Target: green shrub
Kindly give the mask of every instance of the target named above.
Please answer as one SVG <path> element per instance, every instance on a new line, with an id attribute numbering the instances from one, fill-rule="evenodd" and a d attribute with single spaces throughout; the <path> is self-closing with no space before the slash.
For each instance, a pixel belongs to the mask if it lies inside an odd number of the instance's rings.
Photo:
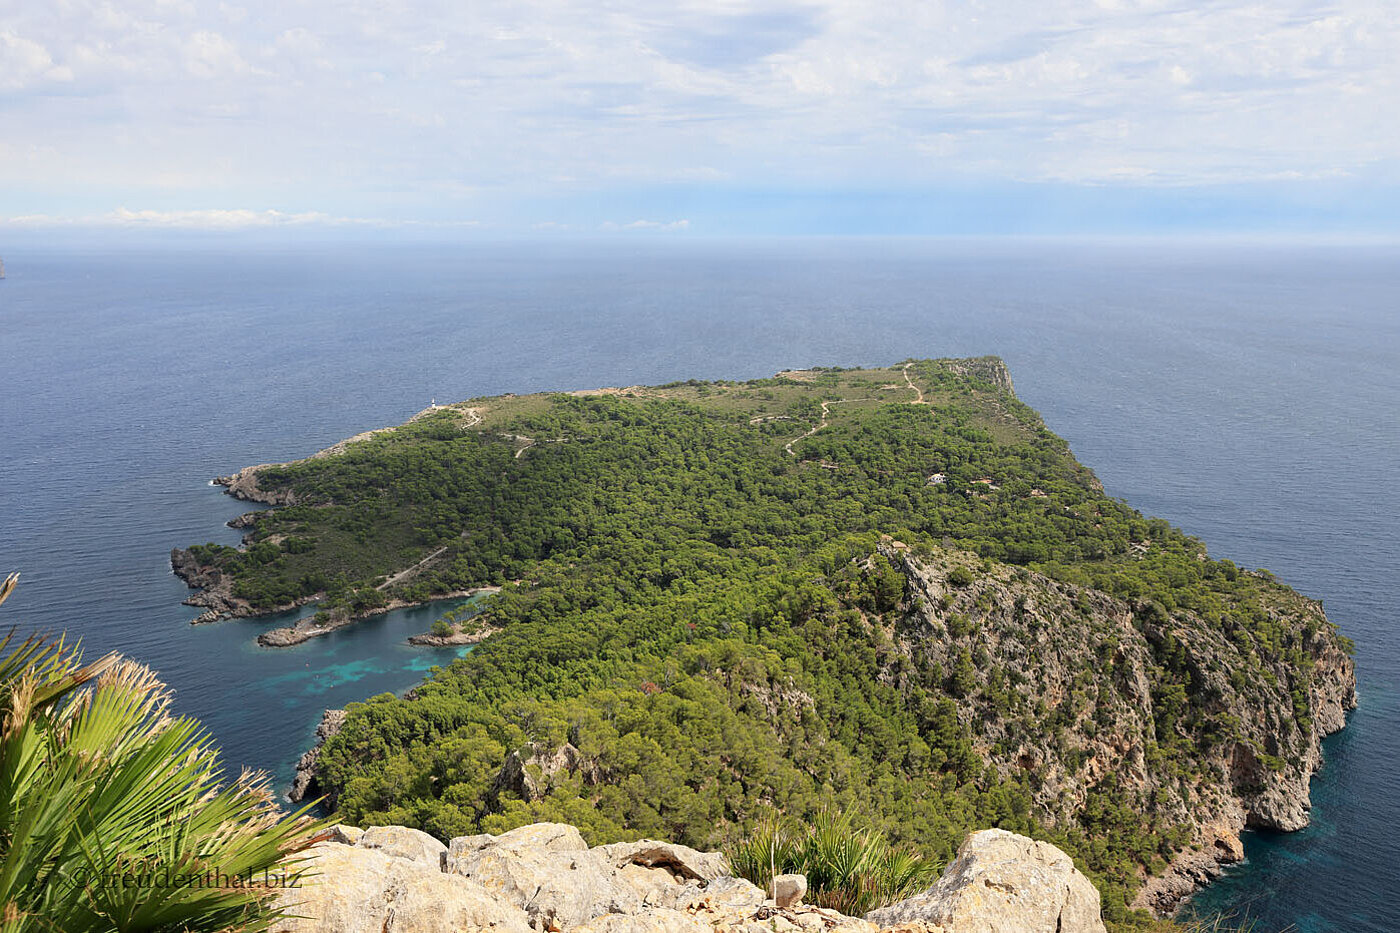
<path id="1" fill-rule="evenodd" d="M 959 566 L 950 571 L 947 577 L 947 581 L 951 585 L 959 587 L 964 587 L 969 585 L 974 582 L 975 578 L 974 574 L 965 567 Z"/>
<path id="2" fill-rule="evenodd" d="M 808 826 L 795 827 L 775 816 L 763 821 L 757 829 L 727 852 L 733 872 L 768 890 L 775 874 L 802 873 L 808 880 L 807 902 L 855 916 L 906 898 L 925 888 L 941 866 L 908 850 L 890 846 L 885 839 L 869 830 L 857 831 L 851 825 L 850 816 L 822 812 Z"/>

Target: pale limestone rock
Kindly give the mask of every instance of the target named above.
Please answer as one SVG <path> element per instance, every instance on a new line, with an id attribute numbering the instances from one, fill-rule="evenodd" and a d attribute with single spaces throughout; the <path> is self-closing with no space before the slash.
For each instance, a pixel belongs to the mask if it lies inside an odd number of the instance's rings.
<path id="1" fill-rule="evenodd" d="M 555 851 L 586 851 L 588 847 L 579 831 L 571 825 L 555 823 L 538 823 L 519 827 L 499 836 L 484 834 L 454 838 L 449 845 L 449 862 L 447 870 L 453 870 L 450 861 L 453 852 L 467 853 L 489 847 L 501 851 L 522 851 L 536 849 Z"/>
<path id="2" fill-rule="evenodd" d="M 597 847 L 597 851 L 613 865 L 620 866 L 627 864 L 641 865 L 653 868 L 665 868 L 684 879 L 711 880 L 727 873 L 724 857 L 718 852 L 701 852 L 682 845 L 652 840 L 642 840 L 635 842 L 616 843 Z"/>
<path id="3" fill-rule="evenodd" d="M 612 885 L 620 891 L 629 892 L 643 907 L 679 908 L 691 895 L 701 894 L 701 882 L 684 883 L 669 871 L 661 868 L 649 868 L 639 864 L 626 863 L 613 869 L 610 878 Z"/>
<path id="4" fill-rule="evenodd" d="M 745 879 L 729 876 L 721 876 L 701 886 L 695 883 L 687 884 L 676 898 L 676 906 L 681 909 L 716 908 L 746 908 L 753 911 L 765 904 L 766 896 L 764 891 Z"/>
<path id="5" fill-rule="evenodd" d="M 652 909 L 641 915 L 609 914 L 597 917 L 573 928 L 572 933 L 715 933 L 715 928 L 705 920 L 683 911 L 670 909 Z"/>
<path id="6" fill-rule="evenodd" d="M 728 874 L 723 857 L 718 853 L 703 853 L 685 846 L 651 840 L 618 843 L 597 847 L 591 851 L 613 869 L 612 879 L 615 886 L 636 896 L 642 905 L 669 908 L 674 908 L 693 903 L 707 891 L 707 882 Z M 754 906 L 762 903 L 761 893 Z"/>
<path id="7" fill-rule="evenodd" d="M 703 907 L 697 910 L 652 909 L 637 915 L 609 915 L 597 918 L 573 929 L 570 933 L 878 933 L 877 928 L 867 921 L 845 916 L 835 911 L 811 907 L 784 909 L 769 906 L 756 908 L 750 907 Z M 907 931 L 909 933 L 944 933 L 934 928 Z"/>
<path id="8" fill-rule="evenodd" d="M 1090 881 L 1074 868 L 1072 860 L 1057 847 L 1003 830 L 992 829 L 972 834 L 964 841 L 954 862 L 928 892 L 867 914 L 867 919 L 885 928 L 918 920 L 945 926 L 959 933 L 1106 933 L 1100 914 L 1099 894 Z"/>
<path id="9" fill-rule="evenodd" d="M 806 906 L 784 908 L 768 905 L 749 914 L 717 911 L 715 927 L 725 933 L 879 933 L 878 927 L 867 920 L 850 917 L 831 909 Z"/>
<path id="10" fill-rule="evenodd" d="M 420 863 L 436 870 L 441 870 L 447 849 L 440 841 L 428 834 L 418 830 L 400 826 L 370 827 L 362 833 L 355 844 L 361 848 L 381 851 L 388 855 Z"/>
<path id="11" fill-rule="evenodd" d="M 643 899 L 634 888 L 616 882 L 614 868 L 599 853 L 589 850 L 575 827 L 562 824 L 536 824 L 515 829 L 501 836 L 479 835 L 452 839 L 445 862 L 446 872 L 469 878 L 506 903 L 524 910 L 537 927 L 567 929 L 605 913 L 635 913 L 641 908 Z"/>
<path id="12" fill-rule="evenodd" d="M 764 905 L 766 899 L 763 891 L 746 880 L 729 876 L 722 876 L 711 881 L 692 880 L 681 882 L 664 869 L 650 869 L 632 863 L 616 869 L 613 883 L 631 888 L 638 897 L 643 908 L 654 908 L 686 910 L 714 909 L 736 907 L 752 911 Z"/>
<path id="13" fill-rule="evenodd" d="M 772 883 L 772 893 L 776 906 L 780 908 L 787 908 L 799 905 L 808 888 L 808 884 L 805 875 L 799 874 L 781 874 L 774 877 Z"/>
<path id="14" fill-rule="evenodd" d="M 365 830 L 343 824 L 337 824 L 326 831 L 326 841 L 353 846 L 363 837 Z"/>
<path id="15" fill-rule="evenodd" d="M 307 870 L 300 885 L 279 893 L 278 904 L 308 919 L 289 919 L 273 929 L 278 933 L 572 933 L 882 933 L 1061 933 L 1103 933 L 1097 893 L 1059 849 L 996 829 L 970 836 L 947 874 L 927 893 L 859 919 L 799 903 L 807 880 L 798 874 L 775 878 L 776 901 L 765 901 L 765 892 L 747 881 L 723 874 L 719 855 L 651 841 L 588 848 L 575 828 L 559 824 L 535 824 L 505 834 L 458 837 L 435 862 L 419 834 L 401 827 L 380 827 L 361 832 L 351 827 L 335 827 L 333 838 L 358 841 L 355 846 L 328 840 L 311 847 L 300 867 Z"/>
<path id="16" fill-rule="evenodd" d="M 501 901 L 465 879 L 444 874 L 420 863 L 375 850 L 324 842 L 312 847 L 293 870 L 304 871 L 294 886 L 277 892 L 278 905 L 301 917 L 280 921 L 273 933 L 460 933 L 467 930 L 482 933 L 532 933 L 526 913 Z"/>

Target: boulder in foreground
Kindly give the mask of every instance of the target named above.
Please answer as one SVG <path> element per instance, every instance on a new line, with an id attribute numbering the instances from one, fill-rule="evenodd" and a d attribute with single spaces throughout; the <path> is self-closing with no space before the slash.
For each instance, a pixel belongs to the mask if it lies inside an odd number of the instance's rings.
<path id="1" fill-rule="evenodd" d="M 346 827 L 308 851 L 300 883 L 279 893 L 279 904 L 300 916 L 274 928 L 277 933 L 679 933 L 947 933 L 1104 933 L 1097 891 L 1059 848 L 997 829 L 970 835 L 945 875 L 927 892 L 856 919 L 781 895 L 776 905 L 759 887 L 729 874 L 721 855 L 650 840 L 589 848 L 574 826 L 536 823 L 503 834 L 455 838 L 441 854 L 418 834 L 400 827 L 374 827 L 362 833 Z"/>
<path id="2" fill-rule="evenodd" d="M 1101 917 L 1099 893 L 1092 883 L 1074 867 L 1071 858 L 1054 846 L 997 828 L 972 834 L 963 843 L 954 862 L 928 891 L 909 899 L 868 913 L 867 918 L 883 929 L 917 921 L 946 927 L 952 933 L 1106 933 Z"/>

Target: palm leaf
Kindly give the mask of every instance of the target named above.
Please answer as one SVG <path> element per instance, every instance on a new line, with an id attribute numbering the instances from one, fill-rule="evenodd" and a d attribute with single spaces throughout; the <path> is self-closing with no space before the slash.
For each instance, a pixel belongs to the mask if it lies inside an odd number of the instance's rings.
<path id="1" fill-rule="evenodd" d="M 149 669 L 111 654 L 84 666 L 78 647 L 32 637 L 16 643 L 12 632 L 0 638 L 0 933 L 79 933 L 263 931 L 280 918 L 263 888 L 210 884 L 172 884 L 171 879 L 199 876 L 250 877 L 274 868 L 311 843 L 319 825 L 306 819 L 306 808 L 288 816 L 277 808 L 262 776 L 246 774 L 231 782 L 224 781 L 215 744 L 194 720 L 169 715 L 169 693 Z M 0 585 L 0 603 L 14 591 L 16 574 Z"/>

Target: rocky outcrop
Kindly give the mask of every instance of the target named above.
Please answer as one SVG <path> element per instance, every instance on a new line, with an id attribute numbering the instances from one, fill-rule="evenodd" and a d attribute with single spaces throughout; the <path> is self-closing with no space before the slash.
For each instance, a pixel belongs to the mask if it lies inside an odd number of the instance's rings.
<path id="1" fill-rule="evenodd" d="M 601 774 L 596 762 L 586 757 L 572 744 L 566 743 L 555 750 L 539 744 L 530 744 L 525 749 L 513 751 L 507 755 L 493 783 L 493 796 L 497 797 L 505 791 L 528 803 L 545 797 L 554 778 L 579 776 L 587 787 L 601 783 Z"/>
<path id="2" fill-rule="evenodd" d="M 254 528 L 261 517 L 267 514 L 267 510 L 255 510 L 243 513 L 227 522 L 227 527 L 240 530 L 249 529 Z"/>
<path id="3" fill-rule="evenodd" d="M 1009 778 L 1026 774 L 1038 815 L 1051 824 L 1072 821 L 1100 784 L 1111 779 L 1115 793 L 1169 826 L 1188 826 L 1193 834 L 1162 877 L 1149 879 L 1134 904 L 1163 914 L 1239 856 L 1239 832 L 1248 826 L 1289 831 L 1308 825 L 1310 776 L 1321 767 L 1321 738 L 1343 726 L 1356 701 L 1354 666 L 1318 603 L 1280 590 L 1264 604 L 1275 629 L 1292 633 L 1302 664 L 1294 664 L 1282 651 L 1269 655 L 1191 611 L 1141 604 L 943 547 L 914 551 L 885 540 L 879 552 L 906 575 L 906 590 L 893 640 L 914 666 L 952 671 L 963 668 L 957 714 L 978 737 L 978 751 Z M 1189 686 L 1190 713 L 1163 715 L 1157 707 L 1173 695 L 1162 671 L 1172 664 Z M 1170 743 L 1189 749 L 1194 763 L 1188 783 L 1153 752 Z"/>
<path id="4" fill-rule="evenodd" d="M 975 834 L 966 842 L 948 873 L 929 892 L 858 919 L 800 902 L 807 879 L 785 875 L 777 903 L 756 886 L 729 874 L 721 856 L 653 840 L 589 847 L 574 826 L 546 823 L 520 827 L 505 834 L 458 837 L 447 846 L 404 827 L 336 828 L 297 859 L 295 883 L 277 892 L 277 903 L 298 916 L 273 927 L 276 933 L 441 933 L 461 931 L 588 933 L 874 933 L 884 930 L 913 933 L 1102 933 L 1097 892 L 1058 848 L 998 830 Z"/>
<path id="5" fill-rule="evenodd" d="M 248 603 L 232 595 L 232 579 L 216 567 L 202 565 L 191 550 L 174 548 L 170 556 L 172 572 L 191 588 L 201 590 L 182 601 L 187 605 L 206 609 L 204 613 L 192 620 L 194 624 L 205 623 L 227 618 L 244 617 L 254 614 Z"/>
<path id="6" fill-rule="evenodd" d="M 1233 846 L 1229 837 L 1222 837 L 1210 848 L 1186 850 L 1177 856 L 1162 875 L 1149 879 L 1136 897 L 1136 904 L 1161 915 L 1169 914 L 1193 894 L 1222 875 L 1225 865 L 1243 860 L 1243 848 L 1237 836 L 1233 836 Z"/>
<path id="7" fill-rule="evenodd" d="M 775 876 L 771 883 L 771 893 L 776 905 L 781 908 L 788 908 L 798 906 L 809 888 L 805 875 L 790 873 Z"/>
<path id="8" fill-rule="evenodd" d="M 621 869 L 630 864 L 650 869 L 659 868 L 667 870 L 679 880 L 711 881 L 726 876 L 726 868 L 723 857 L 719 853 L 698 851 L 682 845 L 652 840 L 642 840 L 634 842 L 623 842 L 599 846 L 597 851 L 616 868 Z"/>
<path id="9" fill-rule="evenodd" d="M 458 933 L 465 930 L 499 933 L 533 933 L 525 914 L 479 887 L 388 852 L 326 841 L 313 846 L 296 865 L 296 882 L 277 893 L 278 901 L 299 916 L 282 921 L 274 929 L 282 933 Z"/>
<path id="10" fill-rule="evenodd" d="M 383 826 L 366 829 L 357 839 L 355 843 L 360 848 L 377 850 L 396 857 L 419 863 L 432 870 L 444 870 L 448 853 L 448 847 L 432 836 L 419 830 L 401 826 Z"/>
<path id="11" fill-rule="evenodd" d="M 328 709 L 323 712 L 322 719 L 316 730 L 317 743 L 301 756 L 296 766 L 294 778 L 288 797 L 293 802 L 299 802 L 305 799 L 319 796 L 322 792 L 316 778 L 316 768 L 320 752 L 325 742 L 338 733 L 345 721 L 347 714 L 345 709 Z M 333 807 L 335 800 L 328 798 L 328 804 Z"/>
<path id="12" fill-rule="evenodd" d="M 170 557 L 172 572 L 191 587 L 210 588 L 218 585 L 223 582 L 223 574 L 218 569 L 201 565 L 191 550 L 173 548 Z"/>
<path id="13" fill-rule="evenodd" d="M 944 875 L 925 893 L 867 914 L 867 919 L 884 928 L 916 922 L 942 926 L 956 933 L 1105 933 L 1098 891 L 1059 848 L 1003 830 L 991 829 L 968 836 Z"/>
<path id="14" fill-rule="evenodd" d="M 174 548 L 171 552 L 170 559 L 172 572 L 190 587 L 200 591 L 183 600 L 182 604 L 205 609 L 204 613 L 191 620 L 191 624 L 203 624 L 231 618 L 254 617 L 269 610 L 255 610 L 249 602 L 233 595 L 233 578 L 216 567 L 201 564 L 192 549 Z M 307 596 L 272 611 L 282 611 L 295 608 L 315 601 L 316 596 Z"/>
<path id="15" fill-rule="evenodd" d="M 975 358 L 939 360 L 942 366 L 955 374 L 985 382 L 1006 393 L 1014 395 L 1014 387 L 1008 368 L 1003 360 L 993 355 Z"/>
<path id="16" fill-rule="evenodd" d="M 216 477 L 213 482 L 217 485 L 225 487 L 227 494 L 239 500 L 265 504 L 273 506 L 285 506 L 297 504 L 295 494 L 290 490 L 272 490 L 260 488 L 258 484 L 258 475 L 261 470 L 284 464 L 260 464 L 242 469 L 230 475 Z"/>

